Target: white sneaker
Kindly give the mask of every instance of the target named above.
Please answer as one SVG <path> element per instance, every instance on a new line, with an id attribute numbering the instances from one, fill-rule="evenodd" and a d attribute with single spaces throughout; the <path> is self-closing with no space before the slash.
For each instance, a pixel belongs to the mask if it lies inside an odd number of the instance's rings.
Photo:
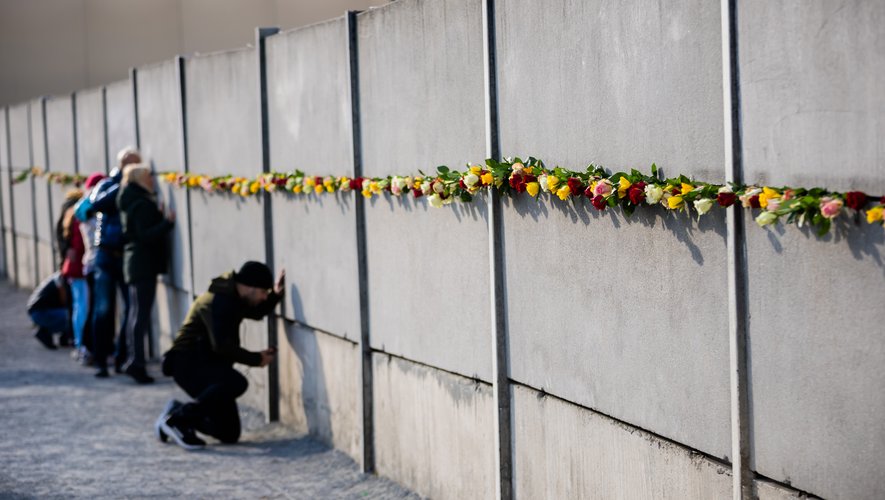
<path id="1" fill-rule="evenodd" d="M 155 423 L 155 434 L 158 439 L 159 440 L 164 443 L 168 441 L 168 435 L 163 431 L 162 426 L 164 420 L 176 409 L 182 405 L 182 403 L 174 399 L 170 399 L 166 404 L 162 412 Z"/>

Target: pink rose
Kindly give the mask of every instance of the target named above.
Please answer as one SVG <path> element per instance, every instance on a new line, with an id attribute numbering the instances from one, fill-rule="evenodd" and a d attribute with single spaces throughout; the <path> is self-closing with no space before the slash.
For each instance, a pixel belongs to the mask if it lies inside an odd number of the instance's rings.
<path id="1" fill-rule="evenodd" d="M 593 195 L 607 197 L 612 191 L 612 184 L 606 179 L 605 179 L 598 182 L 594 188 Z"/>
<path id="2" fill-rule="evenodd" d="M 827 197 L 823 197 L 820 202 L 820 207 L 821 213 L 825 218 L 830 219 L 834 218 L 839 214 L 843 206 L 843 201 L 837 198 Z"/>

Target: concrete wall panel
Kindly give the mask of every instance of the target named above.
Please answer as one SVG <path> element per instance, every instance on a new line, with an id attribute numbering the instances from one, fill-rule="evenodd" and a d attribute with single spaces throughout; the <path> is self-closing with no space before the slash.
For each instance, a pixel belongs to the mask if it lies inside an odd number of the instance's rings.
<path id="1" fill-rule="evenodd" d="M 730 467 L 707 459 L 687 449 L 599 414 L 520 386 L 513 386 L 514 499 L 552 498 L 625 499 L 666 498 L 681 499 L 724 499 L 730 497 L 732 482 Z"/>
<path id="2" fill-rule="evenodd" d="M 655 207 L 628 219 L 619 211 L 599 213 L 583 201 L 567 204 L 521 197 L 504 203 L 507 308 L 512 375 L 515 379 L 721 457 L 730 453 L 728 354 L 727 287 L 724 216 L 708 215 L 700 222 Z M 578 168 L 594 161 L 612 169 L 647 168 L 654 161 L 669 175 L 682 173 L 706 180 L 722 180 L 723 172 L 720 12 L 718 3 L 686 0 L 650 7 L 643 2 L 578 1 L 518 2 L 506 0 L 497 6 L 501 141 L 504 154 L 533 154 L 549 164 Z"/>
<path id="3" fill-rule="evenodd" d="M 263 411 L 267 413 L 268 399 L 268 383 L 267 368 L 253 367 L 238 364 L 234 366 L 249 380 L 249 387 L 246 393 L 240 399 L 243 403 Z M 267 348 L 267 328 L 266 321 L 243 320 L 240 330 L 242 347 L 251 351 L 259 351 Z"/>
<path id="4" fill-rule="evenodd" d="M 748 233 L 750 308 L 749 343 L 752 419 L 755 467 L 761 474 L 828 498 L 882 498 L 885 494 L 881 471 L 885 469 L 885 423 L 880 416 L 885 412 L 885 399 L 876 396 L 885 385 L 885 345 L 880 334 L 885 315 L 880 305 L 885 301 L 882 228 L 847 223 L 835 234 L 823 239 L 793 226 L 766 231 L 751 227 Z"/>
<path id="5" fill-rule="evenodd" d="M 15 245 L 18 258 L 18 268 L 16 273 L 18 286 L 25 288 L 34 288 L 38 283 L 36 273 L 35 250 L 35 245 L 33 237 L 16 234 L 13 241 Z"/>
<path id="6" fill-rule="evenodd" d="M 281 334 L 279 341 L 280 405 L 280 420 L 300 431 L 345 452 L 356 461 L 360 460 L 361 421 L 360 352 L 358 344 L 286 322 L 280 321 L 278 330 Z"/>
<path id="7" fill-rule="evenodd" d="M 10 175 L 8 154 L 9 152 L 7 136 L 6 113 L 6 108 L 0 108 L 0 203 L 2 203 L 2 220 L 0 220 L 0 226 L 4 230 L 11 230 L 12 224 L 12 203 L 10 191 L 10 185 L 11 175 Z"/>
<path id="8" fill-rule="evenodd" d="M 118 152 L 127 146 L 136 147 L 134 95 L 130 78 L 106 85 L 106 111 L 108 132 L 107 149 L 107 154 L 111 161 L 112 166 L 116 164 L 116 160 Z"/>
<path id="9" fill-rule="evenodd" d="M 16 240 L 15 244 L 19 254 L 19 268 L 22 275 L 26 275 L 28 284 L 32 281 L 35 270 L 34 221 L 33 177 L 29 177 L 24 181 L 13 185 L 12 203 L 14 204 L 15 228 Z M 11 164 L 13 179 L 23 171 L 32 168 L 30 136 L 30 106 L 27 102 L 9 108 L 9 127 Z M 29 254 L 24 259 L 21 255 L 23 251 Z M 30 246 L 22 239 L 30 239 Z"/>
<path id="10" fill-rule="evenodd" d="M 9 131 L 9 146 L 11 159 L 10 166 L 16 175 L 20 171 L 33 167 L 31 156 L 30 141 L 30 106 L 28 102 L 8 107 Z"/>
<path id="11" fill-rule="evenodd" d="M 546 160 L 550 166 L 582 167 L 592 162 L 617 170 L 624 168 L 648 169 L 654 161 L 668 173 L 692 175 L 708 181 L 723 180 L 723 142 L 721 44 L 719 3 L 702 0 L 680 0 L 651 5 L 641 0 L 618 1 L 606 0 L 503 0 L 496 5 L 501 143 L 503 155 L 533 155 Z"/>
<path id="12" fill-rule="evenodd" d="M 74 121 L 72 96 L 55 96 L 47 98 L 46 107 L 46 117 L 47 137 L 49 152 L 48 167 L 54 172 L 76 173 L 76 147 L 74 139 Z"/>
<path id="13" fill-rule="evenodd" d="M 107 152 L 104 127 L 105 117 L 103 89 L 100 87 L 77 92 L 75 97 L 76 105 L 77 149 L 79 172 L 84 175 L 94 172 L 107 172 Z"/>
<path id="14" fill-rule="evenodd" d="M 853 1 L 836 4 L 823 0 L 753 0 L 741 2 L 739 14 L 742 114 L 745 176 L 748 181 L 780 185 L 820 186 L 837 190 L 861 190 L 879 195 L 885 194 L 885 141 L 885 97 L 881 83 L 885 77 L 885 35 L 881 27 L 885 21 L 885 3 Z"/>
<path id="15" fill-rule="evenodd" d="M 490 386 L 383 354 L 373 356 L 374 384 L 374 413 L 377 472 L 404 485 L 425 497 L 442 499 L 491 498 L 495 497 L 494 403 Z"/>
<path id="16" fill-rule="evenodd" d="M 481 2 L 475 0 L 439 1 L 405 0 L 359 15 L 361 116 L 365 176 L 375 176 L 433 171 L 436 165 L 462 166 L 466 162 L 484 159 L 484 109 Z M 367 257 L 369 265 L 370 323 L 372 346 L 467 376 L 491 380 L 491 350 L 487 223 L 484 201 L 437 210 L 429 209 L 425 200 L 381 198 L 367 204 Z M 452 272 L 454 262 L 458 263 L 457 272 Z"/>
<path id="17" fill-rule="evenodd" d="M 345 18 L 338 19 L 271 37 L 267 41 L 268 89 L 271 165 L 277 171 L 303 170 L 313 175 L 353 175 L 353 165 L 348 36 Z M 274 230 L 274 253 L 278 267 L 286 268 L 290 286 L 283 315 L 323 330 L 358 339 L 360 334 L 355 219 L 352 193 L 333 196 L 307 197 L 273 196 Z"/>
<path id="18" fill-rule="evenodd" d="M 194 57 L 187 60 L 186 67 L 187 103 L 187 128 L 189 152 L 189 167 L 192 172 L 213 175 L 237 175 L 251 177 L 261 172 L 260 156 L 261 152 L 257 65 L 254 48 Z"/>
<path id="19" fill-rule="evenodd" d="M 49 189 L 49 184 L 45 178 L 34 179 L 34 205 L 35 227 L 38 251 L 38 273 L 42 275 L 52 268 L 53 258 L 51 251 L 47 253 L 46 248 L 52 246 L 54 238 L 54 228 L 55 222 L 52 218 Z M 49 171 L 43 104 L 42 98 L 31 101 L 31 110 L 30 131 L 33 163 L 44 171 Z"/>
<path id="20" fill-rule="evenodd" d="M 173 171 L 180 172 L 184 170 L 183 156 L 181 110 L 181 99 L 176 60 L 138 69 L 137 73 L 140 141 L 140 148 L 144 161 L 150 164 L 155 172 Z M 158 188 L 160 201 L 175 211 L 177 218 L 176 224 L 171 234 L 171 255 L 168 282 L 180 290 L 192 290 L 189 246 L 189 229 L 186 191 L 160 182 Z"/>
<path id="21" fill-rule="evenodd" d="M 159 283 L 157 287 L 156 304 L 155 308 L 157 316 L 154 326 L 154 336 L 158 341 L 159 353 L 164 353 L 170 348 L 175 337 L 186 316 L 192 301 L 190 294 L 165 283 Z"/>

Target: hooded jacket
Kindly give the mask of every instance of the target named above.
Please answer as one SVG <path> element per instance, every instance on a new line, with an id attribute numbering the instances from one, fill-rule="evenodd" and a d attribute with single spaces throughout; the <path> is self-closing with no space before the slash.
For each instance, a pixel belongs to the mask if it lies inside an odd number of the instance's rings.
<path id="1" fill-rule="evenodd" d="M 283 297 L 272 291 L 267 300 L 256 306 L 249 306 L 238 294 L 236 289 L 235 272 L 230 271 L 212 280 L 208 291 L 199 296 L 190 307 L 186 318 L 169 353 L 183 354 L 229 365 L 239 363 L 251 366 L 259 366 L 262 360 L 261 353 L 249 351 L 241 347 L 239 329 L 241 321 L 245 318 L 258 320 L 269 314 Z"/>
<path id="2" fill-rule="evenodd" d="M 119 195 L 118 203 L 125 242 L 123 256 L 124 281 L 128 283 L 156 279 L 156 275 L 165 273 L 167 261 L 166 235 L 172 228 L 174 223 L 165 218 L 150 193 L 140 185 L 133 182 L 125 186 Z"/>
<path id="3" fill-rule="evenodd" d="M 122 251 L 124 243 L 121 222 L 117 204 L 117 200 L 122 174 L 122 169 L 115 169 L 110 176 L 98 182 L 89 195 L 88 202 L 83 202 L 77 213 L 78 220 L 84 221 L 94 215 L 96 219 L 94 246 L 112 251 Z"/>

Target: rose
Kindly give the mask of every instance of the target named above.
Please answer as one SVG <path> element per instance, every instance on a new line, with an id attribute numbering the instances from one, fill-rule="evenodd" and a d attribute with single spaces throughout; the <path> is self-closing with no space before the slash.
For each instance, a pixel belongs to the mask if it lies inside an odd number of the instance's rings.
<path id="1" fill-rule="evenodd" d="M 762 192 L 761 189 L 755 188 L 747 190 L 743 195 L 742 194 L 739 198 L 744 208 L 759 208 L 758 195 Z"/>
<path id="2" fill-rule="evenodd" d="M 627 196 L 628 191 L 632 184 L 626 177 L 621 177 L 618 182 L 619 185 L 618 190 L 618 198 L 621 199 Z"/>
<path id="3" fill-rule="evenodd" d="M 361 177 L 356 177 L 358 178 L 351 179 L 349 182 L 349 186 L 351 190 L 360 190 L 363 184 L 364 179 Z"/>
<path id="4" fill-rule="evenodd" d="M 681 183 L 681 193 L 679 194 L 683 195 L 687 194 L 696 188 L 690 184 L 685 183 Z"/>
<path id="5" fill-rule="evenodd" d="M 667 207 L 672 210 L 681 209 L 684 205 L 684 200 L 682 195 L 672 195 L 667 198 Z"/>
<path id="6" fill-rule="evenodd" d="M 434 192 L 434 193 L 429 196 L 428 200 L 431 206 L 438 208 L 442 207 L 443 203 L 443 201 L 439 194 Z"/>
<path id="7" fill-rule="evenodd" d="M 663 189 L 659 186 L 654 184 L 650 184 L 645 187 L 644 191 L 647 203 L 653 205 L 659 203 L 663 195 Z"/>
<path id="8" fill-rule="evenodd" d="M 595 184 L 593 191 L 594 195 L 599 196 L 605 197 L 612 193 L 613 189 L 611 182 L 607 179 L 602 179 Z"/>
<path id="9" fill-rule="evenodd" d="M 550 191 L 554 191 L 559 183 L 560 179 L 554 175 L 548 175 L 547 178 L 547 185 Z"/>
<path id="10" fill-rule="evenodd" d="M 525 184 L 525 189 L 532 197 L 536 197 L 539 191 L 540 187 L 538 182 L 530 182 Z"/>
<path id="11" fill-rule="evenodd" d="M 627 192 L 628 197 L 631 203 L 635 205 L 640 205 L 644 201 L 646 196 L 644 190 L 647 184 L 643 181 L 639 181 L 639 182 L 632 184 L 629 188 Z"/>
<path id="12" fill-rule="evenodd" d="M 396 195 L 400 195 L 407 184 L 405 179 L 401 177 L 396 176 L 392 178 L 390 186 L 392 194 Z"/>
<path id="13" fill-rule="evenodd" d="M 766 209 L 770 212 L 774 212 L 778 210 L 782 201 L 783 200 L 779 198 L 775 198 L 773 199 L 769 199 L 767 203 Z"/>
<path id="14" fill-rule="evenodd" d="M 427 195 L 431 194 L 432 190 L 430 181 L 424 181 L 420 186 L 420 191 L 421 191 L 423 195 Z"/>
<path id="15" fill-rule="evenodd" d="M 885 218 L 885 207 L 881 206 L 876 206 L 867 211 L 866 216 L 868 223 L 873 223 L 883 221 Z"/>
<path id="16" fill-rule="evenodd" d="M 513 172 L 516 173 L 520 173 L 524 169 L 524 165 L 523 164 L 519 162 L 514 162 L 511 167 Z"/>
<path id="17" fill-rule="evenodd" d="M 480 177 L 483 184 L 484 185 L 491 185 L 493 181 L 493 177 L 491 173 L 492 172 L 485 172 Z"/>
<path id="18" fill-rule="evenodd" d="M 601 195 L 597 195 L 590 201 L 596 210 L 602 211 L 606 208 L 607 204 L 605 198 Z"/>
<path id="19" fill-rule="evenodd" d="M 571 191 L 568 185 L 566 184 L 559 188 L 556 193 L 560 200 L 564 201 L 568 198 L 571 193 Z"/>
<path id="20" fill-rule="evenodd" d="M 541 174 L 543 175 L 539 176 L 538 181 L 540 187 L 543 192 L 549 192 L 550 188 L 548 185 L 548 176 L 545 174 Z"/>
<path id="21" fill-rule="evenodd" d="M 581 193 L 583 190 L 583 183 L 579 178 L 575 177 L 569 177 L 566 183 L 571 193 Z"/>
<path id="22" fill-rule="evenodd" d="M 445 187 L 442 181 L 438 180 L 437 180 L 433 182 L 432 187 L 433 192 L 437 194 L 441 194 L 445 191 Z"/>
<path id="23" fill-rule="evenodd" d="M 825 197 L 821 199 L 820 204 L 821 215 L 828 219 L 832 219 L 839 214 L 843 206 L 842 200 L 830 197 Z"/>
<path id="24" fill-rule="evenodd" d="M 764 211 L 755 218 L 756 223 L 761 227 L 772 224 L 777 221 L 778 217 L 776 213 L 768 211 Z"/>
<path id="25" fill-rule="evenodd" d="M 857 210 L 861 210 L 866 203 L 866 196 L 863 192 L 855 191 L 845 193 L 845 205 L 852 209 Z"/>
<path id="26" fill-rule="evenodd" d="M 737 197 L 734 193 L 730 192 L 721 192 L 717 194 L 717 203 L 722 207 L 728 207 L 733 205 L 737 201 Z"/>
<path id="27" fill-rule="evenodd" d="M 695 200 L 693 204 L 695 208 L 699 215 L 703 215 L 709 212 L 713 205 L 713 199 L 709 198 L 702 198 L 704 199 Z"/>
<path id="28" fill-rule="evenodd" d="M 480 177 L 474 173 L 470 173 L 463 177 L 464 184 L 469 188 L 473 188 L 480 180 Z"/>

